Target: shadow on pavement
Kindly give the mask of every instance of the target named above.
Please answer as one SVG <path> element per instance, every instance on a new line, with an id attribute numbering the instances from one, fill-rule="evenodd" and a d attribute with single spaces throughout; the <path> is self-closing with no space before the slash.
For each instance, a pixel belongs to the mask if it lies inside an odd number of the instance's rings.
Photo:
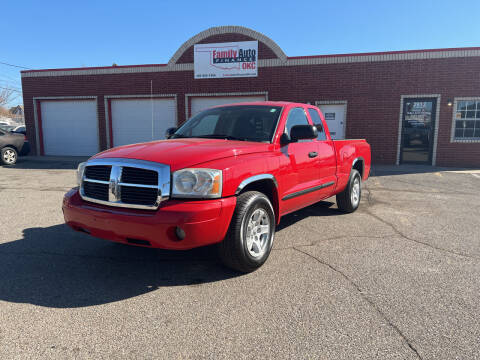
<path id="1" fill-rule="evenodd" d="M 200 284 L 214 282 L 236 277 L 242 275 L 222 266 L 217 260 L 215 248 L 211 246 L 185 251 L 172 251 L 129 246 L 94 238 L 72 230 L 63 224 L 42 228 L 28 228 L 23 231 L 23 238 L 12 242 L 0 244 L 0 300 L 17 303 L 26 303 L 55 308 L 70 308 L 90 306 L 109 303 L 126 299 L 169 286 L 196 286 Z M 323 201 L 284 217 L 277 232 L 307 217 L 341 215 L 338 210 L 329 208 L 335 203 Z"/>
<path id="2" fill-rule="evenodd" d="M 167 286 L 195 285 L 223 280 L 241 275 L 220 265 L 216 259 L 214 247 L 207 247 L 186 251 L 168 251 L 123 245 L 90 237 L 84 234 L 75 232 L 63 224 L 44 228 L 30 228 L 24 230 L 23 239 L 0 245 L 0 300 L 18 303 L 26 303 L 55 308 L 69 308 L 89 306 L 108 303 L 130 298 Z"/>
<path id="3" fill-rule="evenodd" d="M 297 211 L 289 214 L 281 218 L 281 223 L 277 226 L 276 231 L 278 232 L 292 225 L 309 217 L 316 216 L 321 217 L 332 216 L 336 216 L 347 215 L 336 208 L 330 208 L 336 203 L 328 201 L 321 201 L 307 207 Z"/>

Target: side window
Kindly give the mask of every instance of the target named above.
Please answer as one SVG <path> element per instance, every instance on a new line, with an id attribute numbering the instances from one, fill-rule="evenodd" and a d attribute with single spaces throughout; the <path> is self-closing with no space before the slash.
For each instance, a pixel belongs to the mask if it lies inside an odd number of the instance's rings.
<path id="1" fill-rule="evenodd" d="M 291 109 L 286 122 L 285 129 L 285 134 L 286 132 L 289 136 L 290 134 L 291 128 L 296 125 L 310 125 L 308 121 L 308 119 L 303 109 L 301 108 L 294 108 L 292 109 Z M 309 141 L 311 140 L 306 140 Z"/>
<path id="2" fill-rule="evenodd" d="M 325 132 L 323 128 L 322 122 L 318 112 L 316 109 L 309 108 L 308 110 L 312 121 L 316 127 L 318 132 L 318 135 L 317 140 L 318 140 L 322 141 L 327 139 L 326 138 Z"/>

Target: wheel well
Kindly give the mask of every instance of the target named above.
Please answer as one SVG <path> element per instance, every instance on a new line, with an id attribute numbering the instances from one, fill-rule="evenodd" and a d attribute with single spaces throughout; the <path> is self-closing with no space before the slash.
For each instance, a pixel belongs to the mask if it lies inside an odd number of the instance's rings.
<path id="1" fill-rule="evenodd" d="M 19 152 L 19 151 L 16 146 L 12 145 L 6 145 L 0 148 L 0 150 L 1 150 L 8 147 L 11 148 L 13 148 L 18 154 Z"/>
<path id="2" fill-rule="evenodd" d="M 364 166 L 363 161 L 362 159 L 359 159 L 353 164 L 352 169 L 356 169 L 360 174 L 361 178 L 363 179 Z"/>
<path id="3" fill-rule="evenodd" d="M 275 214 L 276 221 L 278 224 L 279 216 L 279 211 L 278 194 L 277 189 L 273 180 L 267 179 L 261 179 L 263 180 L 258 180 L 248 184 L 242 190 L 239 194 L 249 191 L 257 191 L 262 193 L 266 195 L 269 199 L 272 204 Z"/>

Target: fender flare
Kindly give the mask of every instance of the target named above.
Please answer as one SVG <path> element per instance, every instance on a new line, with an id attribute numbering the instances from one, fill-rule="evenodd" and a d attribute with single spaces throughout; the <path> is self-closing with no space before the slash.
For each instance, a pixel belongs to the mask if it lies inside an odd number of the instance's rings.
<path id="1" fill-rule="evenodd" d="M 251 183 L 261 180 L 272 180 L 276 188 L 278 189 L 278 183 L 274 175 L 266 173 L 265 174 L 261 174 L 255 175 L 245 179 L 240 183 L 235 192 L 235 195 L 238 195 L 245 187 Z"/>
<path id="2" fill-rule="evenodd" d="M 362 156 L 358 156 L 360 157 L 355 158 L 352 163 L 351 168 L 352 169 L 354 168 L 355 164 L 359 161 L 361 161 L 362 169 L 362 179 L 364 178 L 365 174 L 365 161 L 363 157 Z"/>

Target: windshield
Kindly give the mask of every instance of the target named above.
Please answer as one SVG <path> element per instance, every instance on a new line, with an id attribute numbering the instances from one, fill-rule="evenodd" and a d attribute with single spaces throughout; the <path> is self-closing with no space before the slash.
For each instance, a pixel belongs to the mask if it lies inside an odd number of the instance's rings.
<path id="1" fill-rule="evenodd" d="M 210 109 L 204 111 L 191 118 L 172 135 L 171 138 L 212 138 L 260 142 L 269 142 L 272 140 L 278 119 L 281 112 L 281 107 L 276 106 L 254 105 L 240 105 L 236 106 L 229 106 Z"/>

